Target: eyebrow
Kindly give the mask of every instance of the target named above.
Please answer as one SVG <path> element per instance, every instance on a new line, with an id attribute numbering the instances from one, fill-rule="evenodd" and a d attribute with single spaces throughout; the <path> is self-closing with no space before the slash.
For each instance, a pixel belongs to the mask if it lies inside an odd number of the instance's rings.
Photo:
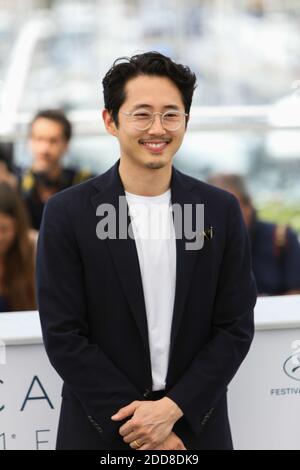
<path id="1" fill-rule="evenodd" d="M 140 104 L 136 104 L 132 109 L 133 111 L 140 108 L 147 108 L 151 109 L 154 107 L 148 104 L 144 104 L 142 103 Z M 170 104 L 171 105 L 166 105 L 162 107 L 165 109 L 181 110 L 180 109 L 180 107 L 176 105 Z"/>

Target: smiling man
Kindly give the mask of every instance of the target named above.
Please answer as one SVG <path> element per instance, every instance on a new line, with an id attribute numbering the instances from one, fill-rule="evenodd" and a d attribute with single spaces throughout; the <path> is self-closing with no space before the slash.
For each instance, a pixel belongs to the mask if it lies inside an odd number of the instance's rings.
<path id="1" fill-rule="evenodd" d="M 115 61 L 103 80 L 105 107 L 103 117 L 107 131 L 119 141 L 120 158 L 114 166 L 104 174 L 52 197 L 47 203 L 39 239 L 37 263 L 38 302 L 45 344 L 50 360 L 64 381 L 62 406 L 57 441 L 57 449 L 170 450 L 233 449 L 227 413 L 226 390 L 248 352 L 254 333 L 253 310 L 256 299 L 256 291 L 251 270 L 248 239 L 237 200 L 231 195 L 183 174 L 174 168 L 173 161 L 186 132 L 196 79 L 190 69 L 154 51 Z M 175 205 L 182 209 L 182 222 L 193 226 L 198 207 L 205 205 L 205 242 L 201 249 L 187 249 L 187 231 L 178 229 L 174 212 Z M 115 229 L 101 235 L 98 230 L 99 216 L 114 207 L 118 221 L 123 216 L 119 198 L 125 199 L 125 216 L 131 236 L 115 236 Z M 145 227 L 151 227 L 151 235 L 145 233 Z"/>

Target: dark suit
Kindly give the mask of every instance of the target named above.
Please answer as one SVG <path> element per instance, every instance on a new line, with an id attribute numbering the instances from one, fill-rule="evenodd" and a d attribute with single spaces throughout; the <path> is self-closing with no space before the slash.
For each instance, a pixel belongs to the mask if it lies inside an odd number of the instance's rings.
<path id="1" fill-rule="evenodd" d="M 57 449 L 129 449 L 117 431 L 123 423 L 111 421 L 111 416 L 119 409 L 135 400 L 158 399 L 157 394 L 151 396 L 152 380 L 146 314 L 141 277 L 135 241 L 131 239 L 114 239 L 100 240 L 96 235 L 96 226 L 99 221 L 95 211 L 100 204 L 109 203 L 118 208 L 118 196 L 125 194 L 119 175 L 117 162 L 109 171 L 91 180 L 53 196 L 47 204 L 39 237 L 37 266 L 38 300 L 45 345 L 51 362 L 64 381 L 62 406 L 57 445 Z M 176 424 L 174 430 L 182 439 L 188 449 L 231 449 L 232 445 L 227 413 L 226 395 L 227 387 L 248 352 L 254 333 L 253 313 L 256 297 L 256 289 L 251 270 L 247 235 L 236 199 L 229 194 L 185 175 L 173 169 L 171 188 L 172 203 L 183 204 L 205 203 L 205 227 L 215 227 L 214 239 L 206 240 L 202 250 L 192 251 L 185 250 L 186 239 L 176 239 L 177 255 L 176 292 L 172 326 L 170 355 L 165 394 L 176 402 L 185 414 Z"/>

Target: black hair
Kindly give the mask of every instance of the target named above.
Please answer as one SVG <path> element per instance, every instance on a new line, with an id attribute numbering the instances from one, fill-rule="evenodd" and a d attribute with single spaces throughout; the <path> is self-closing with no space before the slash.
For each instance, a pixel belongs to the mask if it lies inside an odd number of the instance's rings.
<path id="1" fill-rule="evenodd" d="M 71 123 L 62 110 L 56 109 L 47 109 L 43 110 L 40 110 L 34 117 L 31 122 L 30 127 L 30 133 L 34 123 L 39 119 L 42 118 L 48 119 L 52 121 L 54 121 L 58 123 L 62 126 L 65 139 L 67 142 L 71 140 L 72 134 L 72 127 Z"/>
<path id="2" fill-rule="evenodd" d="M 124 57 L 118 58 L 110 69 L 106 74 L 102 82 L 103 86 L 104 100 L 105 107 L 111 114 L 116 125 L 118 126 L 118 113 L 120 108 L 126 99 L 125 86 L 129 80 L 141 75 L 168 77 L 177 87 L 181 94 L 186 113 L 189 114 L 191 106 L 193 94 L 196 87 L 196 77 L 189 67 L 176 63 L 168 57 L 158 52 L 146 52 L 146 53 L 135 55 L 131 57 Z"/>

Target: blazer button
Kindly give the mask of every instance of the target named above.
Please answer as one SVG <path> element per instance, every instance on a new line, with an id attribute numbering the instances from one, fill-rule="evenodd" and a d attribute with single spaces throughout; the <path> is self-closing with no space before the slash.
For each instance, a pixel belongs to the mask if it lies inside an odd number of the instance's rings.
<path id="1" fill-rule="evenodd" d="M 151 398 L 152 392 L 148 389 L 146 389 L 143 394 L 144 398 L 149 399 Z"/>

